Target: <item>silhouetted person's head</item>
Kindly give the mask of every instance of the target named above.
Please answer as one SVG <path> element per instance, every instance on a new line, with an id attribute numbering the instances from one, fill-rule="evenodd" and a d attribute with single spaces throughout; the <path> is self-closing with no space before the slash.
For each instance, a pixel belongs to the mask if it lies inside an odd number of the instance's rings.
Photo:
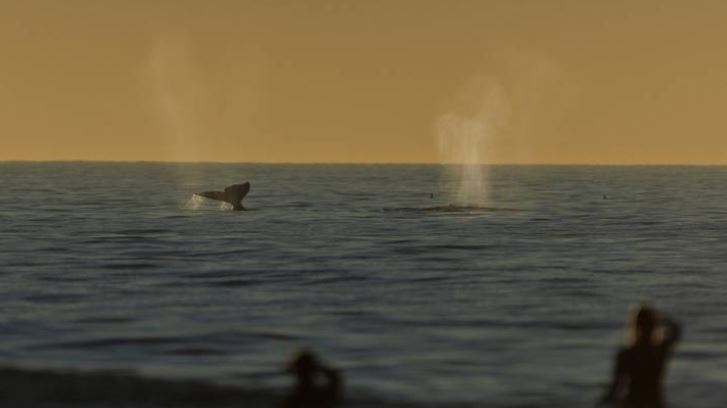
<path id="1" fill-rule="evenodd" d="M 288 408 L 306 408 L 310 407 L 321 408 L 331 408 L 336 406 L 342 392 L 342 377 L 338 370 L 323 365 L 311 351 L 303 350 L 296 354 L 290 362 L 286 371 L 296 377 L 296 383 L 293 391 L 288 397 L 282 406 Z"/>
<path id="2" fill-rule="evenodd" d="M 303 385 L 312 386 L 315 382 L 316 375 L 320 365 L 319 364 L 317 359 L 313 353 L 306 350 L 302 350 L 295 356 L 288 367 L 288 371 L 296 377 L 299 385 Z"/>
<path id="3" fill-rule="evenodd" d="M 659 329 L 660 323 L 659 313 L 653 308 L 647 305 L 641 305 L 632 310 L 632 315 L 630 321 L 630 331 L 629 336 L 633 345 L 638 345 L 639 344 L 643 345 L 647 344 L 651 345 L 656 344 L 660 341 Z"/>

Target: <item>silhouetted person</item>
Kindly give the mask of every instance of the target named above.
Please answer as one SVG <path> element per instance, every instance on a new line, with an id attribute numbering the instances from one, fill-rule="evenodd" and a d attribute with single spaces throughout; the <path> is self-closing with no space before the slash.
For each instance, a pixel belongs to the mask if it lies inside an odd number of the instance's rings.
<path id="1" fill-rule="evenodd" d="M 666 368 L 667 361 L 681 335 L 681 329 L 679 325 L 665 318 L 660 318 L 659 313 L 651 307 L 642 305 L 632 313 L 630 329 L 631 344 L 619 351 L 611 385 L 602 399 L 602 403 L 609 403 L 618 402 L 620 407 L 629 408 L 663 408 L 662 381 Z"/>
<path id="2" fill-rule="evenodd" d="M 336 370 L 322 365 L 311 351 L 301 351 L 292 360 L 287 371 L 296 377 L 296 384 L 290 395 L 285 399 L 282 405 L 283 408 L 332 408 L 337 406 L 342 394 L 342 381 L 341 374 Z"/>

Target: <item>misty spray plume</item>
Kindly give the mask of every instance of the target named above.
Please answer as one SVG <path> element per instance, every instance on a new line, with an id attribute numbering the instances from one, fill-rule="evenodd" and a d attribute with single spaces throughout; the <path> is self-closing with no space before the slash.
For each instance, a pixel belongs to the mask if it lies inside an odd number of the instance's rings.
<path id="1" fill-rule="evenodd" d="M 487 170 L 485 165 L 491 158 L 491 145 L 498 133 L 502 132 L 510 119 L 511 111 L 511 104 L 504 86 L 494 78 L 486 77 L 475 77 L 463 86 L 454 96 L 446 113 L 442 114 L 436 122 L 436 130 L 440 159 L 444 163 L 449 165 L 447 174 L 448 184 L 453 183 L 454 204 L 464 206 L 484 206 L 487 201 Z"/>
<path id="2" fill-rule="evenodd" d="M 441 162 L 448 165 L 444 178 L 445 191 L 451 191 L 455 205 L 468 206 L 479 206 L 488 205 L 489 194 L 486 164 L 506 162 L 530 162 L 532 153 L 548 143 L 554 127 L 577 97 L 577 87 L 567 81 L 566 73 L 558 63 L 544 55 L 520 50 L 509 50 L 504 53 L 495 54 L 488 64 L 489 69 L 497 74 L 473 77 L 455 93 L 436 122 L 436 132 Z"/>
<path id="3" fill-rule="evenodd" d="M 167 33 L 157 37 L 150 49 L 148 56 L 148 79 L 156 109 L 167 143 L 173 161 L 197 161 L 199 157 L 198 152 L 199 146 L 198 139 L 201 129 L 199 117 L 200 113 L 203 89 L 199 86 L 199 79 L 188 48 L 188 43 L 183 36 Z"/>
<path id="4" fill-rule="evenodd" d="M 196 162 L 200 160 L 200 136 L 205 134 L 204 107 L 205 93 L 195 61 L 189 47 L 189 41 L 181 34 L 168 31 L 156 36 L 149 49 L 145 69 L 145 81 L 151 93 L 152 108 L 159 121 L 167 150 L 167 158 L 174 162 Z M 175 166 L 176 178 L 180 191 L 193 190 L 200 187 L 201 174 L 198 167 L 188 167 Z M 180 205 L 186 209 L 198 209 L 202 204 L 201 199 L 193 195 Z"/>

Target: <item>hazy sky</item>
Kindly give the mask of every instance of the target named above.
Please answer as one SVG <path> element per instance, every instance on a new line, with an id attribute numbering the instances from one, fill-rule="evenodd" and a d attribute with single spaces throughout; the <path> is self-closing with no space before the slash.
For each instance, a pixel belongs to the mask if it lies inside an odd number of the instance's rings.
<path id="1" fill-rule="evenodd" d="M 0 0 L 0 160 L 143 160 L 264 162 L 449 162 L 474 149 L 482 153 L 476 159 L 496 163 L 682 163 L 727 164 L 727 25 L 727 1 L 455 0 L 210 1 L 156 0 Z M 450 140 L 471 141 L 453 149 Z"/>

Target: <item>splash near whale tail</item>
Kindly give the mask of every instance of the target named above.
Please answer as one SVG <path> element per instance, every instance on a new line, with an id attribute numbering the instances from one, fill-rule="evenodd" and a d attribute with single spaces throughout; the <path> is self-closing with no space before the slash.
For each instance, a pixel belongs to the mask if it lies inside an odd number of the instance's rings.
<path id="1" fill-rule="evenodd" d="M 194 194 L 199 196 L 214 200 L 226 202 L 232 205 L 234 210 L 242 210 L 246 209 L 242 205 L 242 201 L 248 193 L 250 189 L 250 182 L 244 182 L 246 183 L 232 185 L 225 188 L 224 191 L 215 191 L 199 192 Z"/>

